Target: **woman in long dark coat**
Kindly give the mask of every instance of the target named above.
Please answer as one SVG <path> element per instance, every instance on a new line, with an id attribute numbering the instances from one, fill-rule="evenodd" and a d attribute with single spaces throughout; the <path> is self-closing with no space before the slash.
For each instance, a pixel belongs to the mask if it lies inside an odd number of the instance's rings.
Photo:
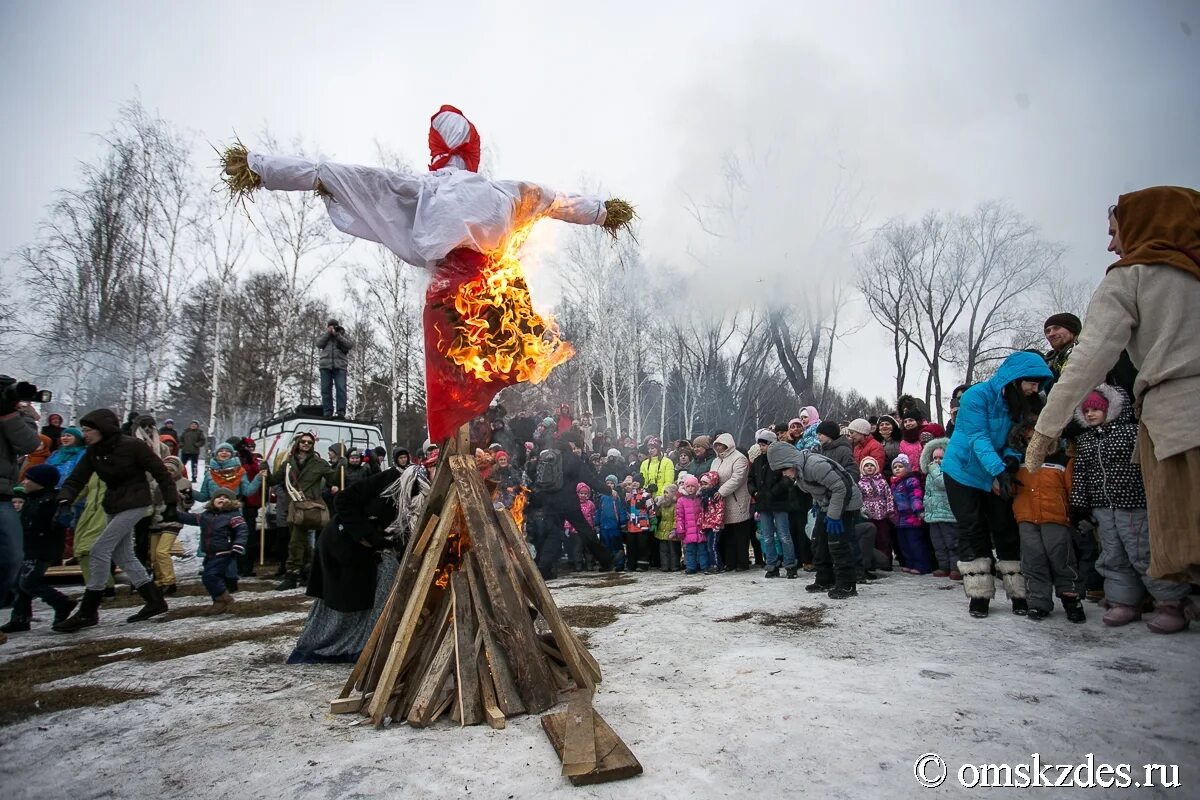
<path id="1" fill-rule="evenodd" d="M 318 540 L 306 593 L 316 599 L 288 663 L 335 663 L 356 661 L 384 605 L 398 567 L 398 557 L 406 545 L 410 526 L 418 513 L 429 485 L 424 468 L 412 465 L 402 472 L 394 467 L 353 483 L 336 496 L 334 514 Z"/>

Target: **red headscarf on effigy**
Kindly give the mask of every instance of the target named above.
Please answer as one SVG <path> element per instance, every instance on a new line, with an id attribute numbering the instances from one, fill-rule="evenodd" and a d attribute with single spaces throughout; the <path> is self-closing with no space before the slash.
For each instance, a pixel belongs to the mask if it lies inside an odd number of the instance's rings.
<path id="1" fill-rule="evenodd" d="M 444 353 L 457 335 L 448 310 L 453 307 L 455 297 L 463 285 L 480 277 L 488 264 L 487 256 L 474 250 L 461 247 L 450 252 L 436 266 L 427 291 L 423 319 L 426 371 L 427 422 L 430 438 L 434 443 L 448 438 L 461 426 L 483 413 L 500 390 L 516 382 L 515 378 L 483 381 L 450 360 Z M 473 124 L 454 106 L 444 105 L 431 119 L 429 138 L 431 171 L 449 167 L 477 171 L 480 158 L 480 138 Z"/>

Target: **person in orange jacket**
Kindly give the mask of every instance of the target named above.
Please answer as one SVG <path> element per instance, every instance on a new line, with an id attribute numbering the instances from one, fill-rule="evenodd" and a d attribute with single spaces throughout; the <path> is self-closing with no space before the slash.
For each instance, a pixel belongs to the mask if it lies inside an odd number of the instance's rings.
<path id="1" fill-rule="evenodd" d="M 1069 500 L 1071 487 L 1071 478 L 1065 453 L 1057 451 L 1048 457 L 1042 469 L 1032 472 L 1013 457 L 1006 458 L 1006 468 L 1013 473 L 1013 512 L 1020 531 L 1021 570 L 1026 586 L 1029 618 L 1035 620 L 1045 619 L 1052 612 L 1054 593 L 1060 598 L 1068 620 L 1074 623 L 1084 623 L 1085 616 L 1081 600 L 1083 582 L 1073 545 Z M 1014 430 L 1014 437 L 1024 440 L 1018 449 L 1024 452 L 1024 444 L 1032 434 L 1034 420 L 1019 433 Z"/>

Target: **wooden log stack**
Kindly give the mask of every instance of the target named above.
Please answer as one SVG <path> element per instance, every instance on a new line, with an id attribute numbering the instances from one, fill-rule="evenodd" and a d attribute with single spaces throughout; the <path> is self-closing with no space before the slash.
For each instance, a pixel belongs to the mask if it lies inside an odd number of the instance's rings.
<path id="1" fill-rule="evenodd" d="M 509 511 L 496 508 L 471 456 L 451 444 L 436 471 L 427 502 L 376 625 L 340 696 L 331 702 L 332 713 L 362 713 L 377 727 L 399 720 L 421 728 L 448 714 L 459 725 L 487 724 L 502 729 L 508 716 L 541 713 L 577 691 L 591 697 L 602 678 L 599 665 L 561 616 Z"/>

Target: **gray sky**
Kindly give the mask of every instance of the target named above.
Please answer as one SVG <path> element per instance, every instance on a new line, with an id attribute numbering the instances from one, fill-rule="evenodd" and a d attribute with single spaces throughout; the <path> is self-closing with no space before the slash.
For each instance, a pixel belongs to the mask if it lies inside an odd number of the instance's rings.
<path id="1" fill-rule="evenodd" d="M 265 124 L 283 140 L 299 134 L 338 160 L 371 163 L 376 139 L 422 163 L 429 116 L 445 101 L 461 107 L 497 154 L 496 173 L 572 190 L 586 180 L 637 203 L 644 221 L 642 241 L 651 262 L 695 270 L 693 254 L 706 245 L 684 210 L 687 197 L 709 197 L 720 188 L 720 155 L 738 146 L 773 155 L 756 202 L 785 206 L 820 199 L 834 176 L 852 177 L 868 225 L 934 208 L 966 209 L 985 199 L 1005 198 L 1068 248 L 1064 265 L 1074 277 L 1098 280 L 1107 261 L 1104 210 L 1123 191 L 1161 183 L 1200 186 L 1200 2 L 1053 2 L 775 3 L 621 2 L 585 6 L 558 2 L 478 3 L 5 2 L 0 7 L 0 105 L 6 112 L 0 135 L 7 170 L 0 196 L 0 253 L 30 241 L 55 189 L 73 184 L 79 163 L 97 152 L 93 134 L 108 128 L 120 104 L 139 93 L 146 106 L 198 136 L 197 159 L 210 160 L 206 142 L 225 142 L 236 130 L 250 145 Z M 720 271 L 701 275 L 720 297 L 750 298 L 757 282 L 812 281 L 818 274 L 849 269 L 849 261 L 813 259 L 772 243 L 767 252 L 723 253 Z M 834 380 L 870 393 L 890 393 L 889 360 L 884 334 L 868 327 L 841 356 Z M 760 233 L 769 241 L 802 240 L 807 223 L 774 213 Z"/>

